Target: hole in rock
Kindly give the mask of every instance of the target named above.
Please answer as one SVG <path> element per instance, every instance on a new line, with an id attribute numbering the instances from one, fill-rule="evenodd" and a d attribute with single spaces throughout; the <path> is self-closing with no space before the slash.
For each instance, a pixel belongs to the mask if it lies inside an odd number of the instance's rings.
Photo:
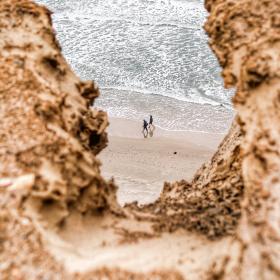
<path id="1" fill-rule="evenodd" d="M 160 4 L 155 1 L 118 1 L 114 4 L 107 0 L 98 2 L 88 0 L 80 2 L 41 0 L 39 2 L 47 5 L 53 12 L 53 22 L 64 54 L 75 71 L 82 79 L 93 80 L 100 85 L 101 95 L 95 102 L 95 106 L 108 112 L 110 121 L 108 146 L 99 156 L 103 164 L 102 173 L 108 179 L 113 176 L 119 188 L 118 197 L 121 203 L 136 201 L 147 203 L 155 200 L 160 193 L 164 181 L 170 182 L 182 179 L 190 180 L 199 166 L 210 158 L 229 127 L 234 114 L 231 105 L 232 92 L 224 90 L 218 64 L 207 43 L 208 39 L 202 27 L 207 15 L 202 1 L 160 1 Z M 155 128 L 153 133 L 144 138 L 142 132 L 142 119 L 149 121 L 149 114 L 153 115 Z M 98 139 L 93 135 L 90 140 L 90 145 L 97 143 Z M 172 154 L 176 148 L 176 158 Z"/>
<path id="2" fill-rule="evenodd" d="M 108 112 L 110 121 L 108 146 L 99 156 L 103 164 L 101 173 L 109 180 L 113 175 L 119 188 L 118 197 L 121 204 L 126 202 L 137 201 L 142 204 L 154 201 L 160 194 L 164 181 L 174 182 L 183 178 L 187 181 L 191 180 L 196 170 L 211 157 L 227 131 L 233 117 L 233 111 L 230 104 L 231 93 L 223 89 L 222 81 L 219 77 L 220 70 L 214 57 L 207 45 L 207 39 L 202 28 L 206 15 L 202 2 L 162 1 L 158 6 L 155 1 L 118 1 L 118 6 L 106 0 L 98 2 L 89 0 L 68 2 L 64 1 L 40 0 L 53 10 L 54 23 L 64 54 L 80 77 L 88 80 L 93 79 L 99 83 L 101 90 L 101 96 L 93 105 Z M 178 203 L 178 194 L 189 195 L 193 186 L 185 181 L 177 193 L 171 185 L 165 184 L 167 196 L 162 208 L 157 205 L 148 210 L 143 205 L 137 216 L 130 214 L 135 210 L 132 205 L 128 216 L 119 216 L 103 209 L 103 202 L 94 214 L 85 210 L 95 205 L 101 188 L 85 190 L 73 189 L 73 202 L 56 201 L 46 200 L 41 207 L 40 212 L 43 224 L 38 223 L 48 250 L 72 272 L 82 272 L 101 267 L 117 268 L 145 273 L 159 268 L 169 268 L 176 269 L 193 279 L 191 272 L 196 273 L 199 266 L 210 267 L 210 261 L 227 252 L 228 244 L 221 239 L 210 242 L 204 236 L 225 235 L 225 219 L 215 219 L 216 215 L 229 218 L 228 224 L 235 225 L 235 219 L 220 213 L 226 209 L 229 214 L 237 210 L 224 207 L 224 197 L 218 189 L 214 194 L 222 207 L 209 206 L 209 193 L 203 192 L 197 196 L 190 196 L 189 205 L 184 205 L 185 197 Z M 149 121 L 150 114 L 154 119 L 153 126 L 149 127 L 144 139 L 142 132 L 142 119 Z M 96 146 L 100 140 L 98 135 L 92 134 L 89 140 L 89 146 Z M 81 122 L 81 130 L 86 129 L 86 123 Z M 196 234 L 185 233 L 191 229 Z M 175 203 L 168 204 L 173 198 Z"/>
<path id="3" fill-rule="evenodd" d="M 89 141 L 89 146 L 92 147 L 96 146 L 99 142 L 100 140 L 100 135 L 93 133 L 91 133 Z"/>
<path id="4" fill-rule="evenodd" d="M 54 200 L 52 199 L 44 199 L 43 202 L 43 206 L 48 207 L 48 206 L 52 206 L 54 204 Z"/>
<path id="5" fill-rule="evenodd" d="M 49 57 L 44 57 L 43 59 L 43 63 L 44 63 L 50 67 L 51 68 L 55 69 L 57 68 L 59 63 L 58 62 L 55 58 Z"/>

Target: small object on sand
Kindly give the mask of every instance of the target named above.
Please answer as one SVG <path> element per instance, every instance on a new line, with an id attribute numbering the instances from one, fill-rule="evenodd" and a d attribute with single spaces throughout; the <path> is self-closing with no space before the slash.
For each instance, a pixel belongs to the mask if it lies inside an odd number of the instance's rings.
<path id="1" fill-rule="evenodd" d="M 175 154 L 177 154 L 176 150 L 174 153 Z"/>

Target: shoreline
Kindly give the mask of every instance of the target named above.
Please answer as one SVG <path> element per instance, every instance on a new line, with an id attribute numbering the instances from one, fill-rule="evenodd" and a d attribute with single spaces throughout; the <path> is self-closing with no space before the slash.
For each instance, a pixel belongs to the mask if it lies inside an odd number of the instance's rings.
<path id="1" fill-rule="evenodd" d="M 158 129 L 168 133 L 193 133 L 198 134 L 196 133 L 215 135 L 226 135 L 227 132 L 212 132 L 199 130 L 183 129 L 166 129 L 158 125 L 155 125 L 156 129 L 157 127 Z M 111 120 L 113 120 L 113 124 L 116 122 L 121 121 L 119 122 L 124 121 L 134 123 L 141 127 L 142 123 L 142 121 L 131 119 L 124 117 L 114 117 L 108 116 L 110 125 L 111 125 Z M 107 112 L 106 111 L 106 109 L 101 108 L 97 107 L 93 107 L 99 110 Z M 110 129 L 110 126 L 109 127 Z"/>
<path id="2" fill-rule="evenodd" d="M 203 145 L 213 150 L 217 150 L 216 149 L 228 131 L 223 132 L 225 133 L 215 132 L 200 131 L 188 130 L 172 130 L 164 129 L 156 124 L 155 125 L 155 130 L 154 135 L 151 139 L 149 136 L 146 140 L 153 139 L 157 139 L 162 137 L 175 139 L 182 140 L 186 141 L 195 145 Z M 109 126 L 107 130 L 109 137 L 113 137 L 117 136 L 125 138 L 132 138 L 141 139 L 145 140 L 142 133 L 142 120 L 138 121 L 125 118 L 121 118 L 113 117 L 108 116 L 109 120 Z M 208 136 L 208 142 L 204 139 L 200 137 L 206 135 Z"/>
<path id="3" fill-rule="evenodd" d="M 227 109 L 234 111 L 233 107 L 232 107 L 231 103 L 222 103 L 218 101 L 216 101 L 210 98 L 209 97 L 208 102 L 206 101 L 202 103 L 203 102 L 198 102 L 187 98 L 177 97 L 179 96 L 175 97 L 172 93 L 168 94 L 156 93 L 156 90 L 152 91 L 147 90 L 145 89 L 116 86 L 100 86 L 100 90 L 102 91 L 107 90 L 118 91 L 129 92 L 133 92 L 139 94 L 154 95 L 167 98 L 174 99 L 177 101 L 187 102 L 192 104 L 204 106 L 204 105 L 218 107 L 222 106 Z M 210 103 L 209 99 L 210 100 L 212 101 Z"/>
<path id="4" fill-rule="evenodd" d="M 170 130 L 171 131 L 186 131 L 218 133 L 223 133 L 229 129 L 236 111 L 228 109 L 223 106 L 215 106 L 207 104 L 202 104 L 182 101 L 172 98 L 154 94 L 148 95 L 142 95 L 134 92 L 112 91 L 103 89 L 102 93 L 95 103 L 95 108 L 106 111 L 110 117 L 118 118 L 122 118 L 130 120 L 138 120 L 142 121 L 143 116 L 149 116 L 151 113 L 155 118 L 155 124 L 160 126 L 161 128 Z"/>
<path id="5" fill-rule="evenodd" d="M 101 169 L 102 173 L 106 179 L 114 178 L 117 185 L 122 187 L 118 191 L 118 199 L 121 204 L 137 200 L 141 204 L 153 202 L 159 195 L 165 181 L 172 182 L 183 179 L 187 180 L 191 180 L 197 169 L 205 162 L 211 158 L 220 143 L 224 137 L 224 134 L 186 131 L 169 131 L 156 127 L 153 137 L 144 138 L 142 134 L 142 122 L 118 118 L 109 118 L 110 125 L 107 131 L 109 140 L 108 147 L 100 153 L 99 158 L 102 163 Z"/>

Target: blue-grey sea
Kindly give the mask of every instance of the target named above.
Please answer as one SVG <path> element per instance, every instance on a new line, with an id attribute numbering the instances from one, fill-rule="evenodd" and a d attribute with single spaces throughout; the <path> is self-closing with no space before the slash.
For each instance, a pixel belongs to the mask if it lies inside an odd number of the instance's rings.
<path id="1" fill-rule="evenodd" d="M 91 79 L 97 82 L 101 90 L 101 96 L 94 105 L 107 111 L 110 116 L 130 119 L 141 120 L 151 113 L 154 117 L 156 125 L 169 130 L 187 130 L 224 133 L 228 128 L 234 113 L 230 102 L 233 92 L 223 88 L 223 82 L 220 76 L 221 70 L 215 57 L 208 46 L 207 37 L 203 29 L 203 25 L 207 16 L 202 0 L 37 0 L 37 2 L 46 5 L 53 13 L 52 17 L 57 36 L 66 58 L 71 66 L 82 79 Z"/>

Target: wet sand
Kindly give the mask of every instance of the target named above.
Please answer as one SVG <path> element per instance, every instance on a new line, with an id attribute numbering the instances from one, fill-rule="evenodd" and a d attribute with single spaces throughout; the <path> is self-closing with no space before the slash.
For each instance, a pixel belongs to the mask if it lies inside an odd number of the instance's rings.
<path id="1" fill-rule="evenodd" d="M 144 138 L 142 134 L 142 122 L 133 121 L 124 119 L 110 118 L 109 135 L 109 144 L 107 148 L 103 150 L 99 156 L 102 162 L 102 173 L 107 179 L 114 177 L 117 185 L 121 186 L 118 192 L 118 198 L 120 203 L 131 202 L 136 200 L 140 203 L 148 203 L 154 201 L 159 195 L 165 181 L 171 182 L 182 179 L 191 180 L 194 173 L 198 168 L 212 156 L 220 142 L 221 142 L 225 134 L 219 134 L 199 132 L 181 131 L 167 131 L 155 126 L 153 137 Z"/>

